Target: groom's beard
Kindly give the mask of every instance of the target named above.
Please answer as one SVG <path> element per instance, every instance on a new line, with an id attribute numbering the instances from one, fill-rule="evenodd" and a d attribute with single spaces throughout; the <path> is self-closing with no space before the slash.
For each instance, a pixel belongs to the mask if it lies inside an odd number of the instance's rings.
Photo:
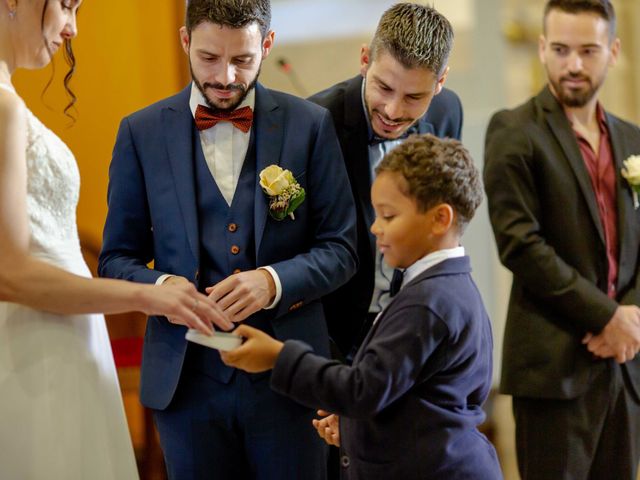
<path id="1" fill-rule="evenodd" d="M 247 95 L 256 86 L 261 69 L 261 65 L 253 79 L 247 87 L 239 83 L 233 83 L 225 86 L 220 83 L 209 83 L 207 82 L 201 83 L 195 75 L 190 60 L 189 62 L 192 79 L 196 86 L 202 94 L 209 108 L 215 111 L 232 111 L 240 105 Z M 227 99 L 222 99 L 211 97 L 207 94 L 207 89 L 212 89 L 230 91 L 235 91 L 240 92 L 238 96 Z"/>

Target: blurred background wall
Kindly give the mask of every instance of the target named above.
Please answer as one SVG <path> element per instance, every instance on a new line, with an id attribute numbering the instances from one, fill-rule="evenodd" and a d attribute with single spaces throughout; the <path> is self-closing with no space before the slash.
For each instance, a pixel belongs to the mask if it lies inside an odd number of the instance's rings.
<path id="1" fill-rule="evenodd" d="M 107 172 L 118 124 L 123 116 L 178 91 L 189 82 L 188 64 L 179 44 L 178 29 L 183 24 L 184 0 L 85 0 L 79 12 L 79 37 L 73 42 L 79 66 L 71 86 L 79 97 L 74 125 L 61 113 L 67 101 L 60 83 L 67 67 L 61 58 L 56 58 L 54 82 L 43 96 L 42 91 L 52 74 L 51 68 L 36 72 L 19 72 L 15 79 L 16 87 L 34 113 L 67 142 L 77 156 L 82 178 L 81 198 L 78 213 L 79 228 L 85 242 L 99 246 L 106 209 Z M 544 83 L 544 74 L 537 57 L 537 40 L 540 33 L 544 0 L 431 0 L 418 2 L 432 4 L 452 21 L 456 36 L 447 85 L 460 95 L 465 109 L 464 142 L 472 153 L 478 166 L 482 168 L 484 132 L 490 116 L 497 109 L 515 106 L 537 92 Z M 261 80 L 266 86 L 305 96 L 357 74 L 361 45 L 369 41 L 381 13 L 395 2 L 384 0 L 272 0 L 273 16 L 272 26 L 276 33 L 276 46 L 263 66 Z M 640 123 L 640 33 L 632 22 L 640 17 L 640 0 L 613 0 L 619 17 L 618 33 L 622 40 L 622 53 L 619 63 L 610 73 L 601 98 L 608 109 L 626 119 Z M 502 333 L 511 277 L 499 264 L 484 204 L 466 233 L 464 243 L 472 257 L 474 275 L 494 323 L 497 381 Z"/>
<path id="2" fill-rule="evenodd" d="M 183 23 L 184 2 L 179 0 L 87 0 L 80 6 L 78 20 L 79 36 L 72 42 L 78 65 L 71 86 L 78 98 L 74 124 L 62 113 L 68 101 L 61 81 L 69 69 L 60 54 L 55 58 L 55 65 L 39 71 L 18 71 L 15 76 L 15 86 L 30 108 L 41 120 L 67 143 L 75 154 L 81 171 L 81 196 L 78 212 L 79 230 L 86 241 L 99 244 L 106 212 L 106 194 L 109 162 L 119 123 L 123 116 L 173 93 L 188 82 L 189 74 L 179 42 L 178 29 Z M 43 94 L 43 90 L 53 73 L 54 77 L 50 88 Z"/>

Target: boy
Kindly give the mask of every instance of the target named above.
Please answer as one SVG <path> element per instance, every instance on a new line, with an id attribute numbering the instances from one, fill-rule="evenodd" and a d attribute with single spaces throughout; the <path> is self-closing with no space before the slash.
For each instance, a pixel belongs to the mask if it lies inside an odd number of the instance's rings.
<path id="1" fill-rule="evenodd" d="M 376 169 L 377 175 L 372 187 L 372 197 L 376 218 L 371 230 L 377 238 L 377 245 L 389 266 L 405 270 L 400 292 L 376 320 L 350 366 L 316 356 L 307 345 L 295 341 L 279 342 L 243 324 L 235 332 L 247 339 L 241 347 L 221 355 L 227 364 L 253 372 L 273 368 L 271 383 L 273 389 L 305 405 L 317 407 L 337 414 L 313 423 L 327 443 L 341 444 L 342 477 L 349 479 L 458 479 L 493 480 L 502 478 L 494 448 L 475 428 L 485 419 L 481 406 L 490 390 L 492 365 L 492 340 L 490 323 L 478 291 L 470 275 L 470 261 L 459 244 L 463 231 L 483 198 L 480 176 L 465 148 L 456 140 L 440 140 L 430 134 L 412 137 L 388 154 Z"/>

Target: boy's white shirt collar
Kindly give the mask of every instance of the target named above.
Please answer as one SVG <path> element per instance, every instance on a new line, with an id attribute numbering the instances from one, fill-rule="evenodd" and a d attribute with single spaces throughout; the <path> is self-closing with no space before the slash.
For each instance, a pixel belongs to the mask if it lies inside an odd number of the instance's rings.
<path id="1" fill-rule="evenodd" d="M 459 246 L 454 248 L 438 250 L 427 255 L 418 260 L 405 270 L 401 288 L 403 287 L 423 272 L 428 269 L 448 259 L 462 257 L 466 254 L 463 246 Z"/>
<path id="2" fill-rule="evenodd" d="M 465 251 L 463 245 L 455 248 L 438 250 L 423 257 L 415 262 L 404 271 L 403 280 L 400 289 L 401 289 L 411 281 L 423 272 L 448 259 L 461 257 L 465 256 Z M 377 323 L 382 314 L 386 310 L 386 306 L 376 317 L 373 323 Z"/>

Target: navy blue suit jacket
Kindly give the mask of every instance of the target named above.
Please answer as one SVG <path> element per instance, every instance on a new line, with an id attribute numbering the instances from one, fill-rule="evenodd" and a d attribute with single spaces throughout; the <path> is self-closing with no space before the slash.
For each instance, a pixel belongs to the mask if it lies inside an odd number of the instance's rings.
<path id="1" fill-rule="evenodd" d="M 363 78 L 359 75 L 314 95 L 308 99 L 330 110 L 333 119 L 356 203 L 358 240 L 357 247 L 359 266 L 354 277 L 345 285 L 322 300 L 327 317 L 330 335 L 343 354 L 348 354 L 355 341 L 368 312 L 374 288 L 375 268 L 375 239 L 369 229 L 375 218 L 370 196 L 371 180 L 369 157 L 369 135 L 367 122 L 362 103 L 361 91 Z M 445 88 L 434 97 L 426 114 L 417 123 L 419 133 L 431 133 L 442 138 L 446 137 L 460 139 L 463 120 L 463 113 L 460 100 L 454 92 Z"/>
<path id="2" fill-rule="evenodd" d="M 492 338 L 490 322 L 477 289 L 470 275 L 471 269 L 468 256 L 447 260 L 425 271 L 402 288 L 371 329 L 350 366 L 314 355 L 309 347 L 299 342 L 286 342 L 273 370 L 271 384 L 274 390 L 310 407 L 321 408 L 340 415 L 341 448 L 348 459 L 342 458 L 343 476 L 349 479 L 455 480 L 460 479 L 493 480 L 502 478 L 493 447 L 476 428 L 485 418 L 482 408 L 491 386 L 492 362 Z"/>
<path id="3" fill-rule="evenodd" d="M 279 276 L 282 286 L 282 297 L 276 309 L 261 312 L 268 317 L 278 339 L 302 339 L 321 354 L 328 354 L 328 337 L 320 298 L 348 280 L 356 268 L 355 241 L 355 209 L 338 143 L 329 113 L 316 105 L 292 96 L 267 89 L 258 84 L 256 90 L 254 129 L 258 172 L 273 163 L 290 170 L 308 194 L 295 213 L 295 220 L 274 221 L 268 214 L 268 199 L 256 181 L 254 202 L 255 255 L 257 266 L 271 265 Z M 189 107 L 190 85 L 178 94 L 148 107 L 124 119 L 120 126 L 111 164 L 108 195 L 109 209 L 105 227 L 99 271 L 102 276 L 153 284 L 164 272 L 182 276 L 197 284 L 200 251 L 195 190 L 193 139 L 194 120 Z M 150 317 L 145 337 L 141 384 L 141 402 L 151 408 L 164 409 L 170 403 L 178 383 L 186 349 L 185 327 L 170 324 L 164 317 Z M 152 260 L 154 268 L 147 267 Z"/>

